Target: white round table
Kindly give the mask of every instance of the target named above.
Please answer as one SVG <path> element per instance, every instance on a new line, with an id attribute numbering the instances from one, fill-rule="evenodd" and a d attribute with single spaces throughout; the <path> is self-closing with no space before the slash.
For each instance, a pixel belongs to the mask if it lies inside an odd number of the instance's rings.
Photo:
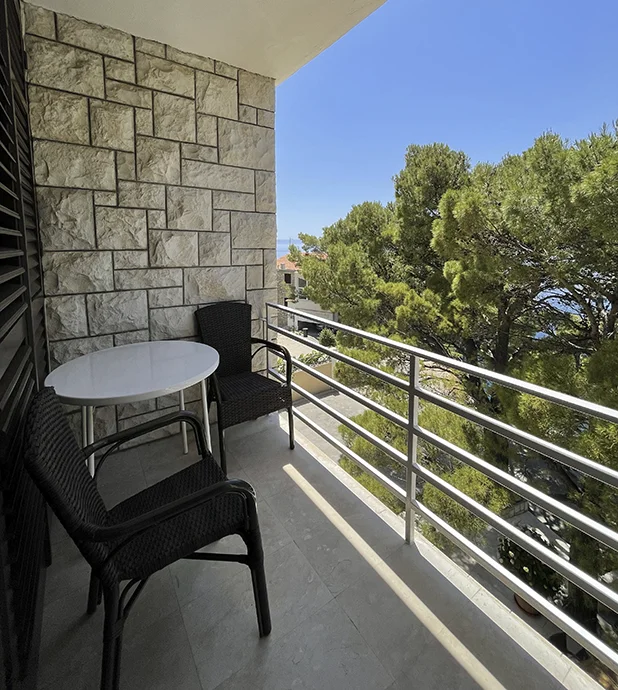
<path id="1" fill-rule="evenodd" d="M 61 365 L 46 377 L 45 385 L 53 387 L 63 403 L 82 406 L 82 433 L 84 446 L 94 443 L 94 407 L 106 405 L 114 405 L 148 400 L 179 391 L 180 409 L 185 409 L 184 389 L 199 382 L 201 387 L 204 422 L 208 446 L 212 450 L 209 425 L 206 381 L 219 365 L 219 354 L 215 349 L 205 344 L 183 341 L 152 341 L 121 346 L 93 352 Z M 182 423 L 184 453 L 188 452 L 186 424 Z M 88 461 L 90 472 L 94 475 L 94 455 Z"/>

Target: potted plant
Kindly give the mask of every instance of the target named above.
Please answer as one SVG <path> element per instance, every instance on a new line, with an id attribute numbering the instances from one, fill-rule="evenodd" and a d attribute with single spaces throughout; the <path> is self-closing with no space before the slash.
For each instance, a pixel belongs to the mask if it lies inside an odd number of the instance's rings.
<path id="1" fill-rule="evenodd" d="M 498 547 L 499 562 L 516 575 L 524 582 L 540 594 L 553 601 L 557 598 L 562 586 L 562 580 L 561 576 L 523 548 L 507 538 L 502 538 Z M 550 543 L 545 537 L 532 527 L 527 526 L 521 530 L 548 548 Z M 529 615 L 539 615 L 538 611 L 518 595 L 514 593 L 514 598 L 518 606 Z"/>

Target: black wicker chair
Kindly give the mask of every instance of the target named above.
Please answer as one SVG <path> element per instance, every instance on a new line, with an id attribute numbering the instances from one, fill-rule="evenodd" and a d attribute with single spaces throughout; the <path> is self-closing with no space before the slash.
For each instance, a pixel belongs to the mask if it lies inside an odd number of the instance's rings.
<path id="1" fill-rule="evenodd" d="M 247 565 L 251 570 L 260 637 L 270 634 L 271 624 L 255 495 L 251 485 L 241 480 L 228 480 L 207 449 L 201 422 L 190 412 L 178 412 L 109 436 L 84 449 L 80 449 L 53 388 L 45 388 L 34 396 L 27 417 L 25 429 L 25 465 L 60 521 L 92 568 L 88 612 L 93 613 L 103 597 L 105 610 L 101 690 L 118 690 L 123 627 L 129 613 L 150 575 L 181 558 L 220 561 L 236 561 Z M 105 450 L 98 462 L 97 472 L 107 457 L 123 443 L 147 432 L 180 421 L 188 422 L 194 430 L 201 460 L 107 510 L 84 461 L 91 453 Z M 197 552 L 203 547 L 231 534 L 240 534 L 247 547 L 247 554 L 222 554 Z"/>
<path id="2" fill-rule="evenodd" d="M 241 302 L 220 302 L 200 308 L 195 312 L 200 340 L 216 349 L 220 356 L 220 365 L 209 381 L 209 404 L 214 400 L 217 407 L 217 414 L 221 468 L 226 473 L 226 457 L 224 441 L 224 430 L 230 427 L 287 408 L 289 424 L 290 448 L 294 449 L 294 431 L 291 382 L 292 370 L 291 358 L 287 349 L 276 343 L 251 336 L 251 305 Z M 286 360 L 286 383 L 282 384 L 252 371 L 252 357 L 263 348 L 271 349 Z M 252 356 L 251 349 L 254 344 L 262 345 Z"/>

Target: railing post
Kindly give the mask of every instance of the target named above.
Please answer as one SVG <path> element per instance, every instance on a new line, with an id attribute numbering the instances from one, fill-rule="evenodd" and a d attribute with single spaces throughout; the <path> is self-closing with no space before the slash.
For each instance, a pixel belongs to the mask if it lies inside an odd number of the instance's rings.
<path id="1" fill-rule="evenodd" d="M 269 339 L 269 326 L 270 322 L 269 317 L 269 305 L 270 304 L 266 303 L 265 308 L 265 315 L 266 319 L 265 324 L 263 327 L 263 338 L 267 340 Z M 270 356 L 268 348 L 266 348 L 266 377 L 270 379 L 270 372 L 269 374 L 270 366 Z"/>
<path id="2" fill-rule="evenodd" d="M 415 429 L 418 423 L 418 397 L 416 393 L 420 379 L 420 359 L 412 354 L 410 358 L 408 396 L 408 465 L 406 471 L 406 497 L 405 520 L 405 541 L 409 544 L 414 541 L 414 533 L 416 512 L 413 507 L 416 490 L 416 474 L 412 468 L 417 459 L 417 447 L 418 441 Z"/>

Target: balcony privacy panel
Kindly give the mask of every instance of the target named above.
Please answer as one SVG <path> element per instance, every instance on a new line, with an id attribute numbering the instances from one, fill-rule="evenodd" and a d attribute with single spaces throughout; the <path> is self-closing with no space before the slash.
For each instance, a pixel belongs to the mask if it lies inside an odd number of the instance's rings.
<path id="1" fill-rule="evenodd" d="M 44 566 L 46 559 L 46 520 L 43 500 L 22 467 L 20 457 L 22 419 L 31 395 L 42 382 L 47 367 L 39 241 L 34 200 L 32 162 L 25 80 L 25 56 L 23 45 L 19 3 L 14 0 L 0 0 L 0 633 L 1 687 L 29 688 L 34 680 L 40 623 Z"/>

